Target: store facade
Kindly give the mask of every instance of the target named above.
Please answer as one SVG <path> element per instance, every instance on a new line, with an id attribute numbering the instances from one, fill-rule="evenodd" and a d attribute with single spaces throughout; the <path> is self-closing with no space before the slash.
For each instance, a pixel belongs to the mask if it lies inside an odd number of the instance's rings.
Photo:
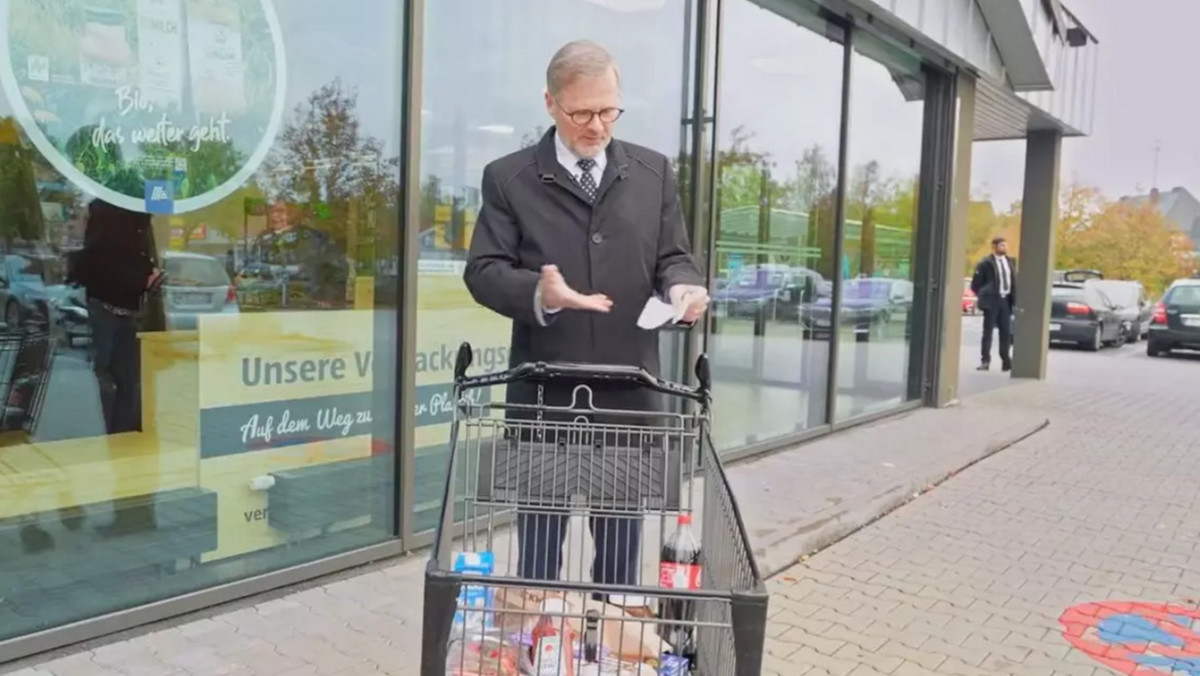
<path id="1" fill-rule="evenodd" d="M 363 0 L 349 13 L 315 0 L 10 0 L 3 9 L 0 120 L 0 312 L 0 385 L 7 394 L 0 430 L 0 662 L 411 551 L 429 543 L 447 460 L 453 354 L 463 340 L 473 344 L 477 370 L 507 367 L 509 322 L 474 304 L 460 277 L 480 202 L 479 179 L 488 161 L 533 143 L 550 125 L 541 99 L 547 59 L 561 43 L 584 36 L 606 45 L 620 62 L 625 110 L 617 135 L 673 157 L 696 254 L 710 274 L 713 308 L 703 328 L 662 338 L 667 375 L 682 380 L 696 354 L 708 352 L 714 366 L 717 444 L 730 459 L 753 454 L 934 401 L 937 381 L 957 146 L 959 83 L 978 74 L 918 31 L 843 3 L 802 0 Z M 145 283 L 144 249 L 164 273 L 138 316 L 89 301 L 83 288 Z"/>

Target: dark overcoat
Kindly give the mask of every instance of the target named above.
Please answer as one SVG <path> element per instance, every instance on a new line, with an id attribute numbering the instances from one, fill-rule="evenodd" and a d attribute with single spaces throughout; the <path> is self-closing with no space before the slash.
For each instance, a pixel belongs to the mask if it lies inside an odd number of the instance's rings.
<path id="1" fill-rule="evenodd" d="M 1001 282 L 999 265 L 993 255 L 989 254 L 981 259 L 977 264 L 971 282 L 971 290 L 976 294 L 978 307 L 983 310 L 999 307 Z M 1016 302 L 1016 288 L 1017 270 L 1016 259 L 1008 257 L 1010 276 L 1010 293 L 1007 299 L 1012 307 Z"/>
<path id="2" fill-rule="evenodd" d="M 647 300 L 679 283 L 703 285 L 705 281 L 690 252 L 675 179 L 668 158 L 652 150 L 613 139 L 607 149 L 607 162 L 594 204 L 557 159 L 553 127 L 537 144 L 493 161 L 485 167 L 482 180 L 482 206 L 474 232 L 463 279 L 475 301 L 513 320 L 510 365 L 533 361 L 592 363 L 641 366 L 652 374 L 660 374 L 659 333 L 638 328 L 636 321 Z M 539 324 L 535 314 L 535 291 L 542 265 L 556 264 L 570 287 L 583 294 L 604 293 L 614 302 L 610 313 L 565 310 L 546 316 L 546 326 Z M 600 407 L 642 410 L 659 408 L 661 398 L 639 389 L 611 386 L 595 390 L 595 404 Z M 537 387 L 524 382 L 508 387 L 508 402 L 536 403 Z M 545 404 L 570 403 L 573 385 L 566 383 L 545 390 Z"/>

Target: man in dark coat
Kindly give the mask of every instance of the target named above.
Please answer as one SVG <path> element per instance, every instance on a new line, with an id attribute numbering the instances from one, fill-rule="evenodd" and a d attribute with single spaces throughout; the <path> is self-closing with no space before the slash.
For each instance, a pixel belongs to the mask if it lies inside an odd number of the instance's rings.
<path id="1" fill-rule="evenodd" d="M 612 138 L 612 127 L 621 114 L 620 75 L 612 56 L 597 44 L 581 40 L 567 44 L 554 55 L 547 70 L 546 109 L 555 123 L 537 145 L 495 160 L 483 170 L 481 207 L 463 279 L 477 302 L 513 320 L 510 364 L 537 361 L 634 365 L 659 374 L 659 334 L 637 327 L 637 320 L 647 300 L 656 295 L 668 300 L 683 323 L 696 321 L 709 304 L 704 279 L 691 255 L 670 160 L 660 153 Z M 593 517 L 590 524 L 596 548 L 591 577 L 601 583 L 636 584 L 642 522 L 633 518 Z M 521 574 L 527 578 L 552 579 L 559 576 L 567 518 L 558 514 L 521 514 L 518 520 Z M 651 411 L 663 408 L 659 396 L 633 386 L 592 387 L 597 408 Z M 511 403 L 539 403 L 539 384 L 527 382 L 510 384 L 506 399 Z M 573 386 L 557 382 L 542 389 L 542 404 L 570 405 Z M 607 418 L 604 422 L 633 422 Z"/>
<path id="2" fill-rule="evenodd" d="M 1008 256 L 1006 240 L 1002 237 L 995 237 L 992 242 L 992 253 L 984 258 L 977 264 L 971 283 L 971 290 L 977 295 L 977 303 L 983 314 L 983 334 L 981 344 L 981 364 L 978 370 L 987 371 L 990 367 L 993 328 L 999 331 L 999 351 L 1003 371 L 1011 371 L 1012 318 L 1015 302 L 1016 274 L 1016 262 Z"/>

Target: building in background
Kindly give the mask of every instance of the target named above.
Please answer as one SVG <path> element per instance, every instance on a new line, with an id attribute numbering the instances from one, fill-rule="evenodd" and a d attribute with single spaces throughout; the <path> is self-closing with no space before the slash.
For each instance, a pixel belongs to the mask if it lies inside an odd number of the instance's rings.
<path id="1" fill-rule="evenodd" d="M 590 38 L 609 46 L 621 63 L 625 111 L 617 135 L 672 157 L 694 249 L 710 274 L 714 304 L 707 322 L 686 334 L 663 335 L 661 349 L 669 378 L 686 379 L 698 353 L 710 354 L 715 378 L 716 442 L 728 459 L 769 451 L 882 416 L 953 400 L 958 344 L 951 331 L 961 312 L 961 259 L 972 144 L 993 139 L 1028 138 L 1020 284 L 1030 314 L 1016 324 L 1028 337 L 1017 370 L 1038 377 L 1046 328 L 1036 319 L 1048 290 L 1052 217 L 1061 139 L 1088 133 L 1093 115 L 1097 41 L 1063 5 L 1033 0 L 720 0 L 362 0 L 349 12 L 317 0 L 184 0 L 91 4 L 71 0 L 9 0 L 0 63 L 0 234 L 65 269 L 82 240 L 87 205 L 96 198 L 151 217 L 156 250 L 170 266 L 163 308 L 189 330 L 143 330 L 139 337 L 142 429 L 106 437 L 88 358 L 87 312 L 76 290 L 16 260 L 32 315 L 18 306 L 0 338 L 0 390 L 17 382 L 17 353 L 41 357 L 20 381 L 37 392 L 0 433 L 0 662 L 421 548 L 429 543 L 447 462 L 453 358 L 461 341 L 472 343 L 477 371 L 499 371 L 509 366 L 509 322 L 474 304 L 460 278 L 480 202 L 479 179 L 488 161 L 536 142 L 550 125 L 541 97 L 547 60 L 566 40 Z"/>
<path id="2" fill-rule="evenodd" d="M 1200 251 L 1200 201 L 1186 188 L 1178 186 L 1164 192 L 1154 188 L 1147 194 L 1121 197 L 1120 202 L 1139 206 L 1149 204 L 1155 207 L 1173 227 L 1189 236 Z"/>

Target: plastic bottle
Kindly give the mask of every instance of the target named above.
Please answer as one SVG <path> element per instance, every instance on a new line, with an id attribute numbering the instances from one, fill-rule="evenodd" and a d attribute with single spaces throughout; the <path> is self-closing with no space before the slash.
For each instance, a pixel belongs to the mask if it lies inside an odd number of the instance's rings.
<path id="1" fill-rule="evenodd" d="M 663 544 L 660 561 L 660 587 L 665 589 L 686 590 L 696 590 L 700 588 L 702 554 L 700 545 L 691 528 L 692 519 L 690 514 L 682 514 L 678 517 L 676 530 Z M 695 602 L 666 598 L 659 600 L 659 635 L 672 646 L 674 655 L 686 658 L 694 665 L 694 632 L 691 626 L 673 623 L 672 620 L 695 621 Z"/>

